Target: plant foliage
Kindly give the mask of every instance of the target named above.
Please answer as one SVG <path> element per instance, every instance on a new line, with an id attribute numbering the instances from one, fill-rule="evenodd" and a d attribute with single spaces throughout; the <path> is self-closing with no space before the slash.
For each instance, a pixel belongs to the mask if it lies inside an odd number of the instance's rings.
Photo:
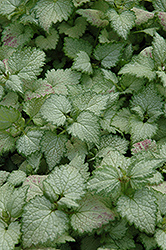
<path id="1" fill-rule="evenodd" d="M 166 54 L 166 0 L 150 0 L 146 1 L 134 0 L 25 0 L 0 0 L 0 146 L 0 250 L 7 250 L 115 250 L 166 250 Z"/>

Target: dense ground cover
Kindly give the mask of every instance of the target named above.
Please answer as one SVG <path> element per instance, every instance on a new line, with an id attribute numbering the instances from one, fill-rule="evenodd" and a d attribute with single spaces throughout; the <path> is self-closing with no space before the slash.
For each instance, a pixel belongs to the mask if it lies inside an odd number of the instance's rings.
<path id="1" fill-rule="evenodd" d="M 0 0 L 0 30 L 1 34 L 0 49 L 0 250 L 38 249 L 57 250 L 125 250 L 129 249 L 144 250 L 166 249 L 166 127 L 166 0 L 151 0 L 147 1 L 131 0 L 100 0 L 96 1 L 84 0 Z"/>

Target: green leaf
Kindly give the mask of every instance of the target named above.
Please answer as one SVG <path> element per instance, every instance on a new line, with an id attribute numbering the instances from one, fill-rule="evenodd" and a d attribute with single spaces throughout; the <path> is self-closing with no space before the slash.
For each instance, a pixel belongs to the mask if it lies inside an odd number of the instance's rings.
<path id="1" fill-rule="evenodd" d="M 9 226 L 1 221 L 0 222 L 0 236 L 1 234 L 0 241 L 0 249 L 5 250 L 13 250 L 15 246 L 19 241 L 21 235 L 20 228 L 20 224 L 16 221 L 11 223 Z"/>
<path id="2" fill-rule="evenodd" d="M 135 226 L 142 231 L 144 231 L 147 233 L 154 233 L 156 221 L 156 215 L 157 209 L 156 200 L 153 194 L 153 193 L 146 189 L 141 189 L 143 190 L 137 190 L 134 195 L 133 197 L 124 196 L 124 195 L 120 197 L 117 203 L 117 207 L 122 217 L 126 217 L 129 222 L 130 223 L 134 223 Z"/>
<path id="3" fill-rule="evenodd" d="M 82 36 L 86 29 L 87 23 L 85 19 L 86 18 L 80 17 L 79 17 L 75 20 L 75 24 L 74 26 L 70 26 L 68 23 L 64 22 L 63 23 L 59 25 L 58 29 L 60 34 L 63 33 L 66 35 L 67 35 L 72 38 L 76 38 L 78 39 Z"/>
<path id="4" fill-rule="evenodd" d="M 155 123 L 144 122 L 142 121 L 137 117 L 133 115 L 130 119 L 130 127 L 131 131 L 130 132 L 132 137 L 132 141 L 134 142 L 144 140 L 148 138 L 152 138 L 156 133 L 157 129 L 157 124 Z"/>
<path id="5" fill-rule="evenodd" d="M 77 154 L 71 161 L 69 164 L 69 165 L 74 167 L 81 173 L 82 177 L 86 180 L 88 179 L 90 174 L 89 171 L 88 163 L 84 163 L 85 159 L 85 156 L 83 155 L 79 155 Z"/>
<path id="6" fill-rule="evenodd" d="M 161 11 L 166 11 L 166 5 L 165 0 L 152 0 L 153 5 L 156 10 Z"/>
<path id="7" fill-rule="evenodd" d="M 110 22 L 106 19 L 105 19 L 106 17 L 104 13 L 105 12 L 103 12 L 99 10 L 91 9 L 87 9 L 88 8 L 84 9 L 78 9 L 76 12 L 80 15 L 86 18 L 89 23 L 93 25 L 98 27 L 102 27 L 102 28 L 108 25 L 109 23 Z"/>
<path id="8" fill-rule="evenodd" d="M 40 150 L 40 143 L 43 133 L 42 131 L 36 130 L 36 131 L 31 130 L 29 131 L 18 139 L 16 143 L 16 147 L 19 153 L 23 154 L 23 155 L 27 156 L 35 152 Z"/>
<path id="9" fill-rule="evenodd" d="M 56 165 L 59 163 L 65 151 L 66 151 L 65 144 L 67 140 L 66 136 L 64 135 L 57 135 L 57 134 L 50 131 L 46 131 L 41 141 L 41 149 L 44 154 L 46 158 L 46 160 L 50 170 Z"/>
<path id="10" fill-rule="evenodd" d="M 7 45 L 8 46 L 15 47 L 22 46 L 29 42 L 33 36 L 33 31 L 31 27 L 27 25 L 27 26 L 20 23 L 13 23 L 15 24 L 11 24 L 4 28 L 2 35 L 2 40 L 5 46 Z"/>
<path id="11" fill-rule="evenodd" d="M 84 111 L 80 113 L 81 114 L 77 117 L 77 121 L 75 122 L 67 128 L 68 132 L 74 136 L 75 136 L 84 141 L 84 140 L 87 142 L 92 142 L 96 144 L 97 145 L 99 144 L 100 126 L 99 126 L 97 117 L 92 113 L 88 111 Z"/>
<path id="12" fill-rule="evenodd" d="M 13 218 L 17 218 L 21 216 L 23 209 L 23 207 L 25 204 L 26 195 L 28 187 L 26 185 L 25 187 L 21 187 L 17 189 L 14 189 L 14 190 L 7 202 L 7 203 L 6 207 L 8 212 L 9 212 L 11 217 Z"/>
<path id="13" fill-rule="evenodd" d="M 72 69 L 74 69 L 78 71 L 81 71 L 83 73 L 92 74 L 93 72 L 92 66 L 90 62 L 90 59 L 88 55 L 85 51 L 80 51 L 77 55 L 77 56 L 74 60 L 74 62 L 72 66 Z"/>
<path id="14" fill-rule="evenodd" d="M 42 106 L 40 111 L 44 119 L 45 119 L 49 122 L 51 122 L 56 125 L 59 126 L 64 125 L 64 124 L 66 120 L 66 114 L 70 112 L 71 110 L 71 105 L 69 101 L 66 97 L 61 95 L 56 95 L 56 94 L 54 95 L 50 95 L 52 96 L 48 98 Z"/>
<path id="15" fill-rule="evenodd" d="M 158 229 L 157 230 L 155 236 L 156 241 L 158 245 L 159 246 L 160 246 L 162 250 L 166 250 L 166 232 L 162 231 L 164 230 Z"/>
<path id="16" fill-rule="evenodd" d="M 6 1 L 1 1 L 0 4 L 0 14 L 4 15 L 8 15 L 12 14 L 12 11 L 13 13 L 18 6 L 19 8 L 20 3 L 21 5 L 22 0 L 10 0 Z"/>
<path id="17" fill-rule="evenodd" d="M 153 189 L 158 191 L 159 192 L 163 194 L 166 194 L 166 181 L 163 182 L 156 186 L 151 187 L 153 188 Z"/>
<path id="18" fill-rule="evenodd" d="M 154 62 L 151 58 L 143 56 L 140 53 L 138 56 L 134 56 L 132 60 L 127 64 L 124 65 L 118 73 L 119 74 L 127 74 L 136 75 L 138 77 L 145 77 L 149 79 L 150 81 L 154 79 L 156 76 L 156 74 L 154 70 Z"/>
<path id="19" fill-rule="evenodd" d="M 135 22 L 138 26 L 139 25 L 146 23 L 148 20 L 153 18 L 154 17 L 154 13 L 150 12 L 140 8 L 134 7 L 130 10 L 134 11 L 136 18 Z"/>
<path id="20" fill-rule="evenodd" d="M 110 68 L 114 66 L 118 63 L 119 60 L 121 55 L 121 51 L 123 47 L 123 44 L 119 43 L 115 44 L 116 43 L 110 43 L 108 44 L 102 44 L 104 45 L 99 44 L 95 49 L 94 52 L 94 56 L 97 60 L 101 61 L 101 65 L 105 67 L 106 68 Z"/>
<path id="21" fill-rule="evenodd" d="M 124 108 L 120 110 L 119 109 L 119 113 L 118 111 L 117 113 L 113 118 L 111 124 L 111 125 L 116 127 L 122 131 L 122 132 L 129 133 L 129 120 L 131 116 L 130 110 L 128 108 Z"/>
<path id="22" fill-rule="evenodd" d="M 21 185 L 21 183 L 25 180 L 26 176 L 25 172 L 24 172 L 20 170 L 14 170 L 16 171 L 12 171 L 9 176 L 7 180 L 7 182 L 15 186 L 17 186 Z"/>
<path id="23" fill-rule="evenodd" d="M 75 7 L 77 7 L 83 4 L 83 3 L 90 2 L 90 0 L 72 0 L 73 3 Z"/>
<path id="24" fill-rule="evenodd" d="M 140 237 L 141 241 L 144 245 L 146 249 L 147 250 L 152 250 L 156 248 L 157 244 L 156 239 L 155 241 L 154 237 L 150 237 L 145 234 L 141 234 Z"/>
<path id="25" fill-rule="evenodd" d="M 67 205 L 68 207 L 75 206 L 73 207 L 78 206 L 77 201 L 83 196 L 85 192 L 84 190 L 85 188 L 84 179 L 76 168 L 72 166 L 66 165 L 68 166 L 61 166 L 60 168 L 56 167 L 55 168 L 43 183 L 46 196 L 48 196 L 50 200 L 55 202 L 56 200 L 59 205 Z"/>
<path id="26" fill-rule="evenodd" d="M 163 71 L 156 71 L 156 73 L 161 80 L 161 82 L 162 82 L 164 87 L 166 87 L 166 73 Z"/>
<path id="27" fill-rule="evenodd" d="M 5 106 L 10 107 L 10 106 L 16 109 L 18 109 L 19 105 L 18 100 L 18 95 L 16 93 L 12 92 L 8 92 L 1 101 L 0 104 L 1 105 Z"/>
<path id="28" fill-rule="evenodd" d="M 14 91 L 14 92 L 18 92 L 23 93 L 23 86 L 22 82 L 18 76 L 16 75 L 10 75 L 8 80 L 7 80 L 5 84 L 8 89 Z"/>
<path id="29" fill-rule="evenodd" d="M 72 227 L 80 233 L 89 232 L 90 232 L 94 229 L 95 229 L 99 228 L 113 220 L 114 220 L 115 216 L 113 212 L 101 202 L 91 195 L 86 195 L 79 203 L 79 207 L 71 217 L 71 223 Z"/>
<path id="30" fill-rule="evenodd" d="M 30 177 L 29 175 L 23 183 L 23 186 L 27 186 L 27 185 L 29 186 L 26 199 L 27 202 L 31 199 L 35 197 L 37 195 L 38 195 L 42 196 L 43 194 L 43 182 L 47 177 L 47 175 L 31 175 Z"/>
<path id="31" fill-rule="evenodd" d="M 57 23 L 58 21 L 60 22 L 63 20 L 67 21 L 67 20 L 71 13 L 73 8 L 73 6 L 70 0 L 58 0 L 54 1 L 50 0 L 41 0 L 39 1 L 38 1 L 34 8 L 36 12 L 36 16 L 39 20 L 40 25 L 47 31 L 49 31 L 50 26 L 51 28 L 52 23 Z"/>
<path id="32" fill-rule="evenodd" d="M 23 103 L 23 109 L 25 113 L 29 115 L 30 118 L 33 118 L 40 110 L 46 98 L 44 97 L 46 96 L 37 98 L 35 97 L 30 100 L 25 100 L 27 101 Z"/>
<path id="33" fill-rule="evenodd" d="M 147 121 L 150 122 L 154 121 L 164 112 L 162 111 L 163 105 L 162 98 L 158 93 L 154 85 L 150 84 L 142 89 L 141 92 L 133 96 L 131 103 L 131 104 L 133 108 L 140 107 L 141 107 L 142 110 L 144 115 L 148 116 Z"/>
<path id="34" fill-rule="evenodd" d="M 20 118 L 20 112 L 14 108 L 10 107 L 9 108 L 5 106 L 2 106 L 1 104 L 0 109 L 0 130 L 9 128 L 10 126 Z"/>
<path id="35" fill-rule="evenodd" d="M 47 37 L 45 37 L 41 35 L 37 36 L 37 39 L 36 37 L 35 42 L 38 48 L 39 47 L 41 49 L 47 50 L 50 49 L 55 49 L 59 39 L 59 35 L 57 31 L 55 29 L 51 29 L 48 35 L 45 36 Z"/>
<path id="36" fill-rule="evenodd" d="M 112 27 L 118 34 L 120 36 L 126 40 L 127 38 L 127 36 L 130 30 L 134 26 L 135 22 L 135 17 L 133 13 L 129 11 L 124 11 L 120 14 L 119 14 L 115 11 L 117 10 L 111 9 L 107 11 L 107 15 L 110 21 L 111 21 L 111 25 Z"/>
<path id="37" fill-rule="evenodd" d="M 149 160 L 145 161 L 145 160 L 140 161 L 137 163 L 131 168 L 129 170 L 127 174 L 129 177 L 130 175 L 130 181 L 131 187 L 137 189 L 142 186 L 149 182 L 149 177 L 151 177 L 155 174 L 157 167 L 159 167 L 163 164 L 163 160 L 157 160 L 153 159 L 155 160 Z"/>
<path id="38" fill-rule="evenodd" d="M 154 35 L 152 46 L 153 44 L 153 49 L 152 54 L 153 52 L 153 57 L 157 66 L 160 66 L 164 64 L 166 55 L 166 43 L 165 39 L 156 32 L 155 37 Z"/>
<path id="39" fill-rule="evenodd" d="M 88 151 L 86 143 L 82 141 L 78 138 L 76 137 L 72 137 L 71 139 L 66 142 L 66 148 L 67 150 L 66 155 L 70 161 L 71 160 L 78 154 L 79 155 L 80 155 L 84 156 L 89 153 L 88 152 Z"/>
<path id="40" fill-rule="evenodd" d="M 7 132 L 6 131 L 2 131 L 2 133 L 0 130 L 0 154 L 1 156 L 4 152 L 13 151 L 15 148 L 15 139 Z"/>
<path id="41" fill-rule="evenodd" d="M 48 200 L 44 197 L 36 196 L 36 197 L 32 199 L 26 204 L 22 218 L 22 229 L 23 235 L 22 237 L 23 241 L 23 245 L 24 247 L 28 247 L 32 246 L 32 244 L 36 245 L 39 243 L 43 244 L 47 242 L 48 241 L 53 241 L 58 237 L 62 235 L 63 235 L 68 228 L 68 219 L 65 213 L 61 211 L 56 210 L 53 204 L 51 204 L 49 200 Z"/>
<path id="42" fill-rule="evenodd" d="M 67 38 L 69 37 L 65 38 L 64 47 L 64 51 L 67 56 L 73 59 L 73 58 L 77 57 L 77 54 L 81 51 L 83 51 L 86 52 L 89 57 L 92 51 L 92 46 L 88 41 L 81 39 L 77 40 L 79 39 Z"/>
<path id="43" fill-rule="evenodd" d="M 80 110 L 81 111 L 85 110 L 90 111 L 97 115 L 100 115 L 102 110 L 104 110 L 109 98 L 109 95 L 96 94 L 96 93 L 88 91 L 89 92 L 86 92 L 76 95 L 72 101 L 73 104 L 76 110 Z"/>
<path id="44" fill-rule="evenodd" d="M 9 68 L 11 73 L 14 75 L 18 75 L 20 79 L 29 80 L 33 79 L 37 76 L 35 75 L 39 75 L 42 70 L 41 68 L 44 64 L 45 56 L 44 52 L 40 50 L 35 48 L 31 49 L 30 47 L 24 47 L 26 48 L 19 49 L 11 55 L 8 61 Z"/>
<path id="45" fill-rule="evenodd" d="M 2 170 L 0 172 L 0 185 L 1 187 L 4 183 L 4 181 L 5 183 L 10 173 Z"/>
<path id="46" fill-rule="evenodd" d="M 159 19 L 160 24 L 165 32 L 166 28 L 166 12 L 158 12 L 157 15 Z M 166 9 L 165 8 L 165 10 L 166 10 Z"/>

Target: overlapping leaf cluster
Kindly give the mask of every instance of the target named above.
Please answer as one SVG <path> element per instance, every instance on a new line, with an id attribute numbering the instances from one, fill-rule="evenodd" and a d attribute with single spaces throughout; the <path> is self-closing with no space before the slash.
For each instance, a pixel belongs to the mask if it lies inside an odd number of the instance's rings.
<path id="1" fill-rule="evenodd" d="M 165 178 L 166 168 L 166 89 L 166 5 L 164 0 L 133 1 L 123 0 L 100 0 L 96 1 L 84 0 L 0 0 L 0 30 L 1 34 L 0 57 L 0 249 L 5 250 L 52 249 L 70 250 L 74 249 L 89 250 L 115 249 L 119 250 L 138 249 L 152 250 L 159 249 L 166 250 L 166 182 Z"/>

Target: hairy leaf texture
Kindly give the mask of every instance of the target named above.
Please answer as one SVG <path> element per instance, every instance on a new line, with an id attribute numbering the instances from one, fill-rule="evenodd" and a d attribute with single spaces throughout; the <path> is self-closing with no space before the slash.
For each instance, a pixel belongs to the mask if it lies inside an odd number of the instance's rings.
<path id="1" fill-rule="evenodd" d="M 111 25 L 113 28 L 118 34 L 120 36 L 125 39 L 127 39 L 127 36 L 131 28 L 134 26 L 135 22 L 135 17 L 133 13 L 129 11 L 125 11 L 120 14 L 119 14 L 115 11 L 117 10 L 111 9 L 107 11 L 107 13 L 108 17 L 111 22 Z"/>
<path id="2" fill-rule="evenodd" d="M 91 112 L 87 111 L 84 111 L 80 113 L 80 114 L 77 118 L 77 119 L 73 124 L 69 126 L 67 130 L 68 130 L 69 134 L 73 134 L 72 135 L 77 137 L 82 140 L 88 142 L 92 142 L 96 144 L 97 145 L 99 145 L 100 127 L 98 121 L 98 117 L 97 119 L 96 115 Z"/>
<path id="3" fill-rule="evenodd" d="M 79 206 L 71 218 L 71 223 L 72 227 L 76 230 L 78 230 L 79 233 L 90 232 L 94 229 L 99 228 L 113 220 L 114 220 L 115 216 L 114 213 L 101 202 L 91 195 L 87 195 L 79 202 Z"/>
<path id="4" fill-rule="evenodd" d="M 57 23 L 58 21 L 60 22 L 63 20 L 67 20 L 72 11 L 73 6 L 71 0 L 59 0 L 55 1 L 49 0 L 40 0 L 35 7 L 36 14 L 37 18 L 39 18 L 40 25 L 47 31 L 49 31 L 50 26 L 51 28 L 52 23 Z"/>
<path id="5" fill-rule="evenodd" d="M 73 207 L 72 206 L 76 207 L 78 206 L 77 201 L 84 195 L 85 191 L 84 192 L 85 187 L 84 180 L 79 172 L 75 167 L 68 165 L 66 166 L 61 166 L 60 168 L 56 167 L 43 183 L 44 189 L 44 191 L 47 197 L 53 202 L 53 201 L 57 202 L 57 204 L 61 205 L 65 205 L 69 207 Z"/>
<path id="6" fill-rule="evenodd" d="M 47 131 L 42 138 L 41 143 L 41 149 L 45 156 L 50 170 L 52 170 L 53 167 L 59 163 L 65 151 L 65 144 L 67 140 L 66 136 L 64 135 L 57 135 L 57 134 L 50 131 Z"/>
<path id="7" fill-rule="evenodd" d="M 105 12 L 99 11 L 101 10 L 89 9 L 80 9 L 76 11 L 78 12 L 77 13 L 81 15 L 86 18 L 88 22 L 95 26 L 99 27 L 103 27 L 102 28 L 108 25 L 109 23 L 110 22 L 106 19 L 105 19 L 106 17 L 104 13 Z"/>
<path id="8" fill-rule="evenodd" d="M 119 60 L 121 55 L 121 51 L 123 47 L 123 44 L 117 43 L 119 44 L 112 43 L 110 43 L 108 44 L 101 45 L 100 43 L 95 49 L 94 52 L 94 56 L 97 60 L 101 61 L 102 66 L 104 66 L 106 68 L 110 68 L 116 65 Z"/>
<path id="9" fill-rule="evenodd" d="M 93 72 L 92 66 L 90 62 L 90 59 L 87 53 L 83 51 L 80 51 L 77 55 L 77 56 L 74 60 L 74 62 L 72 68 L 73 69 L 80 71 L 83 73 L 92 74 Z"/>
<path id="10" fill-rule="evenodd" d="M 147 189 L 143 189 L 141 190 L 137 190 L 134 195 L 133 197 L 123 196 L 120 197 L 117 204 L 118 210 L 123 218 L 125 216 L 130 223 L 134 223 L 136 227 L 140 229 L 141 231 L 145 231 L 147 233 L 154 233 L 156 221 L 156 216 L 157 206 L 155 202 L 156 201 L 155 197 L 152 192 L 151 192 Z"/>
<path id="11" fill-rule="evenodd" d="M 51 95 L 45 102 L 42 106 L 40 111 L 44 119 L 45 119 L 49 122 L 51 122 L 57 126 L 64 125 L 64 124 L 66 120 L 66 114 L 70 112 L 71 110 L 71 105 L 69 101 L 66 97 L 61 95 L 58 95 L 54 94 L 56 95 Z"/>
<path id="12" fill-rule="evenodd" d="M 9 226 L 1 220 L 0 223 L 0 236 L 1 234 L 0 241 L 0 248 L 3 250 L 13 250 L 15 246 L 19 241 L 21 234 L 20 230 L 21 226 L 20 225 L 17 221 L 11 223 Z"/>
<path id="13" fill-rule="evenodd" d="M 63 235 L 68 228 L 68 219 L 65 213 L 61 211 L 55 209 L 54 205 L 48 200 L 45 197 L 41 196 L 36 196 L 27 203 L 24 209 L 23 217 L 22 221 L 23 243 L 24 247 L 29 247 L 33 245 L 37 245 L 39 243 L 44 243 L 50 240 L 51 241 L 55 240 L 59 236 Z"/>

